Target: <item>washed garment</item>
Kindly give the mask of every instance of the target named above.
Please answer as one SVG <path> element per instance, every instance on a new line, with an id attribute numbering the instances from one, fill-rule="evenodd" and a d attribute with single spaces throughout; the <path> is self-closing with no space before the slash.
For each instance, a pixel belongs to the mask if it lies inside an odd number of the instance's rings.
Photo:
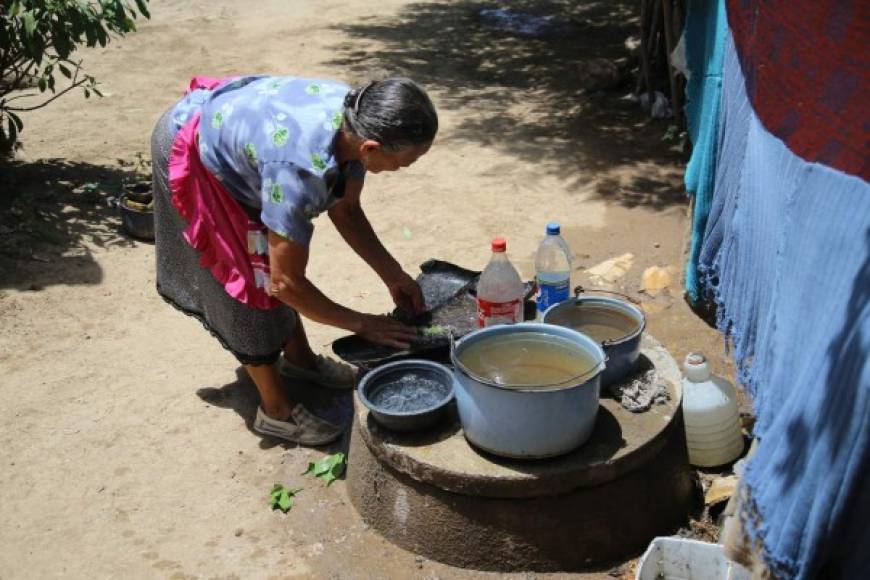
<path id="1" fill-rule="evenodd" d="M 692 143 L 692 154 L 686 169 L 684 181 L 687 193 L 693 197 L 690 250 L 686 271 L 685 286 L 689 299 L 694 303 L 698 303 L 700 286 L 697 267 L 713 195 L 718 146 L 722 59 L 727 28 L 724 0 L 688 0 L 685 33 L 688 79 L 686 90 L 686 111 L 688 135 Z"/>
<path id="2" fill-rule="evenodd" d="M 740 380 L 753 396 L 757 418 L 754 434 L 760 442 L 745 471 L 746 497 L 739 516 L 751 543 L 761 542 L 766 564 L 775 578 L 870 578 L 870 556 L 864 547 L 870 546 L 870 499 L 867 476 L 870 465 L 870 187 L 863 177 L 800 157 L 764 125 L 747 93 L 747 83 L 733 36 L 725 37 L 720 126 L 713 198 L 699 258 L 703 286 L 718 306 L 718 327 L 732 339 Z M 867 127 L 866 116 L 851 121 Z M 793 102 L 789 94 L 779 95 L 784 102 Z"/>
<path id="3" fill-rule="evenodd" d="M 790 150 L 802 159 L 820 163 L 848 174 L 870 180 L 870 153 L 868 101 L 870 96 L 870 4 L 864 0 L 727 0 L 728 20 L 743 73 L 747 96 L 758 118 L 767 131 L 781 139 Z"/>

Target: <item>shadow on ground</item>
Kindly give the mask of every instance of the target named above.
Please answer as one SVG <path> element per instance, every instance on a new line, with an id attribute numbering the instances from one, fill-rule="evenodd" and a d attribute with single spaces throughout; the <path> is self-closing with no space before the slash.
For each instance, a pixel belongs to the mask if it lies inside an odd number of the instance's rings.
<path id="1" fill-rule="evenodd" d="M 121 231 L 117 210 L 108 206 L 107 199 L 120 194 L 123 180 L 135 177 L 134 173 L 125 166 L 104 166 L 58 159 L 44 159 L 32 162 L 0 161 L 0 288 L 15 288 L 21 290 L 36 290 L 55 284 L 99 284 L 103 278 L 102 270 L 91 254 L 91 247 L 133 246 L 135 242 Z"/>
<path id="2" fill-rule="evenodd" d="M 636 102 L 623 98 L 634 90 L 631 59 L 624 41 L 639 30 L 638 2 L 623 0 L 602 1 L 522 0 L 509 3 L 510 9 L 547 19 L 544 33 L 536 37 L 501 29 L 480 12 L 500 6 L 483 2 L 465 0 L 446 3 L 411 3 L 395 16 L 362 18 L 335 26 L 352 41 L 338 45 L 331 64 L 344 68 L 354 80 L 399 75 L 410 77 L 438 93 L 437 107 L 450 110 L 463 109 L 463 119 L 440 144 L 447 147 L 452 139 L 499 148 L 565 180 L 571 187 L 589 184 L 589 172 L 608 172 L 621 167 L 633 168 L 646 163 L 672 166 L 663 178 L 635 179 L 622 182 L 607 178 L 596 186 L 597 193 L 603 198 L 632 207 L 640 205 L 659 210 L 686 203 L 677 166 L 682 154 L 662 139 L 671 121 L 650 121 Z M 578 67 L 596 58 L 624 64 L 625 75 L 606 90 L 587 91 L 588 81 Z"/>
<path id="3" fill-rule="evenodd" d="M 349 434 L 353 416 L 353 395 L 351 390 L 333 390 L 303 381 L 292 384 L 285 383 L 286 392 L 292 400 L 301 402 L 313 413 L 327 420 L 348 427 L 344 435 L 337 441 L 322 448 L 330 453 L 341 451 L 347 453 L 349 445 Z M 219 388 L 205 387 L 197 390 L 197 395 L 208 404 L 233 410 L 241 417 L 249 431 L 261 439 L 260 448 L 267 449 L 280 445 L 290 448 L 297 445 L 271 437 L 265 437 L 253 430 L 253 425 L 259 403 L 259 398 L 256 388 L 243 367 L 237 367 L 236 372 L 236 380 Z"/>

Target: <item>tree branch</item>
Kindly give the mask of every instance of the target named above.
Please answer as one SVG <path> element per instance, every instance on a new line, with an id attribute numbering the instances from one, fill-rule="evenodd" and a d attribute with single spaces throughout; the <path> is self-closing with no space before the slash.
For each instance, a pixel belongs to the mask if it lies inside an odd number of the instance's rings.
<path id="1" fill-rule="evenodd" d="M 25 94 L 17 95 L 4 100 L 4 102 L 8 103 L 19 99 L 26 98 L 34 97 L 39 95 L 39 93 L 27 93 Z"/>
<path id="2" fill-rule="evenodd" d="M 77 81 L 80 70 L 80 66 L 76 70 L 70 85 L 61 91 L 42 103 L 31 107 L 8 107 L 7 110 L 17 112 L 26 112 L 36 110 L 44 107 L 68 92 L 89 81 L 87 77 Z"/>

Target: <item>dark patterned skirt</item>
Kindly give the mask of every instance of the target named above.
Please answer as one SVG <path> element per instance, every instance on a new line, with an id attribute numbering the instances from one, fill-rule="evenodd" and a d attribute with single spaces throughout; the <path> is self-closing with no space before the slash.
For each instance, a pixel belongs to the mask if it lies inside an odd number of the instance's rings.
<path id="1" fill-rule="evenodd" d="M 297 322 L 297 313 L 285 304 L 269 310 L 253 308 L 232 298 L 208 270 L 200 265 L 198 252 L 187 243 L 182 234 L 187 225 L 173 205 L 168 173 L 168 164 L 175 133 L 173 122 L 168 110 L 157 123 L 151 139 L 156 253 L 156 280 L 157 290 L 161 297 L 180 311 L 199 320 L 212 335 L 243 364 L 270 364 L 275 362 L 284 346 L 291 338 Z"/>

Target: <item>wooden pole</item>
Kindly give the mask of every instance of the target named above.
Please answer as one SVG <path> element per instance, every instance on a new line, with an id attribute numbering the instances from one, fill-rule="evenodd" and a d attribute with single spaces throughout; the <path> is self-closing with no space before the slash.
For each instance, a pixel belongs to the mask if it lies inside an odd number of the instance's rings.
<path id="1" fill-rule="evenodd" d="M 638 83 L 636 93 L 638 96 L 643 92 L 642 89 L 646 89 L 648 93 L 651 89 L 651 78 L 650 65 L 648 51 L 648 30 L 650 26 L 650 8 L 649 4 L 651 0 L 641 0 L 641 19 L 640 42 L 641 74 L 638 79 Z"/>
<path id="2" fill-rule="evenodd" d="M 674 47 L 672 10 L 671 4 L 673 0 L 663 0 L 662 4 L 663 8 L 663 27 L 665 40 L 666 56 L 666 69 L 668 74 L 671 97 L 672 112 L 674 117 L 678 118 L 681 98 L 678 93 L 675 72 L 670 61 L 670 57 Z"/>

